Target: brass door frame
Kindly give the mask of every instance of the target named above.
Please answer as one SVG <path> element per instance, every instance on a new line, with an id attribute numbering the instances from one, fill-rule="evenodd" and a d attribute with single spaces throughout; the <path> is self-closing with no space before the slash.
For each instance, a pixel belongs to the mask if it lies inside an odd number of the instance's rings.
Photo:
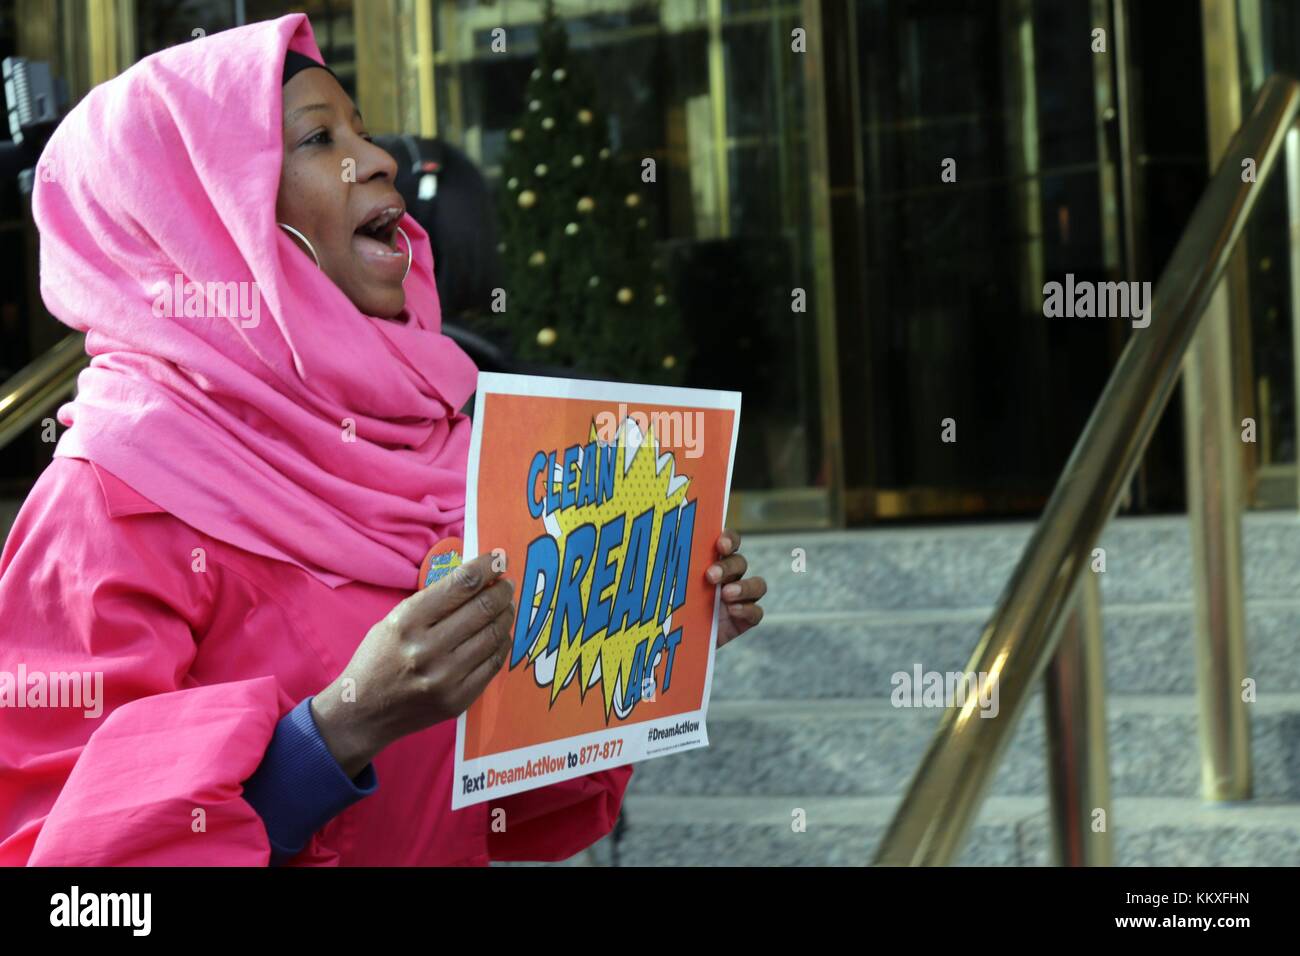
<path id="1" fill-rule="evenodd" d="M 372 132 L 386 134 L 408 132 L 423 137 L 437 136 L 437 113 L 435 96 L 432 5 L 426 0 L 358 0 L 353 6 L 356 58 L 356 83 L 358 106 Z"/>
<path id="2" fill-rule="evenodd" d="M 1268 399 L 1269 381 L 1256 378 L 1253 363 L 1247 236 L 1243 237 L 1228 274 L 1228 304 L 1236 347 L 1232 369 L 1236 419 L 1253 418 L 1258 424 L 1256 443 L 1241 442 L 1245 502 L 1253 510 L 1280 510 L 1300 507 L 1300 466 L 1295 462 L 1273 462 L 1268 447 L 1276 426 Z M 1261 0 L 1202 0 L 1207 123 L 1210 131 L 1211 155 L 1241 123 L 1244 99 L 1264 81 L 1265 39 L 1263 34 Z M 1300 286 L 1300 263 L 1292 259 L 1291 268 L 1293 349 L 1300 363 L 1300 300 L 1295 295 Z M 1300 222 L 1296 197 L 1288 195 L 1292 236 Z M 1295 378 L 1295 403 L 1300 416 L 1300 373 Z M 1288 168 L 1288 194 L 1300 177 Z"/>
<path id="3" fill-rule="evenodd" d="M 94 86 L 120 73 L 136 60 L 136 0 L 16 0 L 16 15 L 18 30 L 18 54 L 26 58 L 50 62 L 55 73 L 65 80 L 73 104 Z"/>
<path id="4" fill-rule="evenodd" d="M 1221 11 L 1215 10 L 1225 34 L 1215 38 L 1224 51 L 1212 61 L 1206 40 L 1207 94 L 1211 87 L 1208 75 L 1213 65 L 1215 76 L 1214 94 L 1206 103 L 1212 126 L 1221 126 L 1231 114 L 1233 102 L 1239 118 L 1243 97 L 1261 86 L 1265 76 L 1265 41 L 1263 30 L 1261 0 L 1236 0 Z M 1239 364 L 1233 370 L 1238 379 L 1236 393 L 1245 403 L 1240 417 L 1254 416 L 1258 424 L 1257 444 L 1243 443 L 1243 451 L 1251 466 L 1247 474 L 1247 506 L 1255 510 L 1288 510 L 1300 507 L 1300 466 L 1295 462 L 1275 462 L 1271 460 L 1271 437 L 1276 429 L 1269 400 L 1270 383 L 1264 378 L 1256 379 L 1249 364 Z M 1290 242 L 1292 335 L 1294 355 L 1300 364 L 1300 261 L 1296 257 L 1296 242 Z M 1248 300 L 1249 271 L 1243 259 L 1240 281 L 1246 288 L 1239 306 L 1242 312 L 1236 331 L 1246 363 L 1252 358 Z M 1300 170 L 1292 169 L 1293 156 L 1287 151 L 1289 220 L 1292 238 L 1300 226 L 1300 197 L 1293 195 L 1295 185 L 1300 181 Z M 1296 413 L 1300 421 L 1300 374 L 1295 375 Z M 1242 87 L 1244 78 L 1250 89 Z"/>
<path id="5" fill-rule="evenodd" d="M 1262 42 L 1258 32 L 1242 34 L 1237 3 L 1256 3 L 1256 0 L 1202 0 L 1203 41 L 1209 165 L 1212 172 L 1231 137 L 1242 124 L 1244 95 L 1240 55 L 1242 39 Z M 1237 423 L 1248 417 L 1259 421 L 1254 381 L 1249 299 L 1249 235 L 1243 235 L 1227 271 L 1222 291 L 1234 348 L 1231 357 L 1231 387 Z M 1241 458 L 1243 491 L 1247 505 L 1254 507 L 1258 501 L 1259 456 L 1257 442 L 1238 442 Z M 1260 62 L 1258 52 L 1247 59 Z"/>

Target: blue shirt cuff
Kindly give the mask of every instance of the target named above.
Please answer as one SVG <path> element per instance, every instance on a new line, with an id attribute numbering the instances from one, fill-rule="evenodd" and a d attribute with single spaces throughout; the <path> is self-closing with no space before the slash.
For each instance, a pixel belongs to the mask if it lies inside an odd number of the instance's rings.
<path id="1" fill-rule="evenodd" d="M 355 779 L 349 779 L 322 739 L 311 712 L 312 697 L 308 697 L 280 720 L 262 761 L 255 773 L 244 784 L 243 798 L 262 816 L 272 849 L 271 865 L 280 865 L 302 851 L 314 833 L 345 809 L 376 790 L 378 784 L 373 764 L 369 764 Z"/>

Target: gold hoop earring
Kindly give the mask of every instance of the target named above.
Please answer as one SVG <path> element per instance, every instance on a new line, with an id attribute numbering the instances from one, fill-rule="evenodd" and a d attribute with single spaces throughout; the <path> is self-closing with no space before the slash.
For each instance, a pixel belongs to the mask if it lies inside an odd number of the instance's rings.
<path id="1" fill-rule="evenodd" d="M 321 267 L 319 258 L 309 240 L 299 231 L 293 227 L 283 223 L 276 223 L 279 227 L 287 231 L 300 240 L 305 244 L 312 255 L 319 270 Z"/>
<path id="2" fill-rule="evenodd" d="M 397 230 L 406 241 L 408 258 L 406 270 L 402 281 L 404 282 L 409 272 L 412 262 L 412 245 L 410 239 L 402 228 L 398 225 Z"/>

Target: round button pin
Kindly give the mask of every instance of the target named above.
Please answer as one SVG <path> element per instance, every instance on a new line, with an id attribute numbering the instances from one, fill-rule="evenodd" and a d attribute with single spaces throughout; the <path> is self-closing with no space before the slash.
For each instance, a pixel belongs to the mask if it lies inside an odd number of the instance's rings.
<path id="1" fill-rule="evenodd" d="M 441 540 L 432 547 L 422 562 L 419 575 L 419 588 L 425 588 L 443 578 L 462 563 L 463 542 L 459 537 L 449 537 Z"/>

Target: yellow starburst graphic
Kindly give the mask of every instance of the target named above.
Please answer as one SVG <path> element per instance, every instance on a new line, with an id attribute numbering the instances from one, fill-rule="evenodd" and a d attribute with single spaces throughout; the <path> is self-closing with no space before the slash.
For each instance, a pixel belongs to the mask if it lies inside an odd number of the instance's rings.
<path id="1" fill-rule="evenodd" d="M 578 588 L 582 610 L 577 620 L 557 609 L 556 587 L 538 587 L 533 596 L 531 620 L 544 613 L 544 622 L 526 655 L 539 685 L 549 685 L 552 705 L 576 676 L 580 698 L 599 682 L 607 721 L 613 710 L 624 718 L 639 698 L 640 685 L 656 666 L 656 658 L 671 649 L 661 638 L 671 629 L 670 593 L 683 596 L 694 508 L 687 508 L 688 478 L 676 474 L 673 454 L 661 452 L 652 426 L 644 434 L 630 417 L 621 423 L 614 448 L 600 445 L 593 422 L 586 445 L 579 453 L 578 466 L 582 486 L 613 488 L 612 494 L 577 496 L 578 503 L 552 511 L 544 517 L 546 529 L 565 558 L 559 562 L 559 576 L 574 575 L 582 564 L 569 556 L 569 536 L 589 525 L 587 541 L 600 540 L 600 547 L 586 562 Z M 558 497 L 567 479 L 558 465 L 549 477 L 552 495 Z M 560 627 L 558 644 L 552 637 L 557 615 Z M 602 582 L 593 602 L 591 593 L 596 581 Z M 682 547 L 686 549 L 686 562 L 678 565 Z M 609 613 L 592 613 L 607 604 Z"/>

